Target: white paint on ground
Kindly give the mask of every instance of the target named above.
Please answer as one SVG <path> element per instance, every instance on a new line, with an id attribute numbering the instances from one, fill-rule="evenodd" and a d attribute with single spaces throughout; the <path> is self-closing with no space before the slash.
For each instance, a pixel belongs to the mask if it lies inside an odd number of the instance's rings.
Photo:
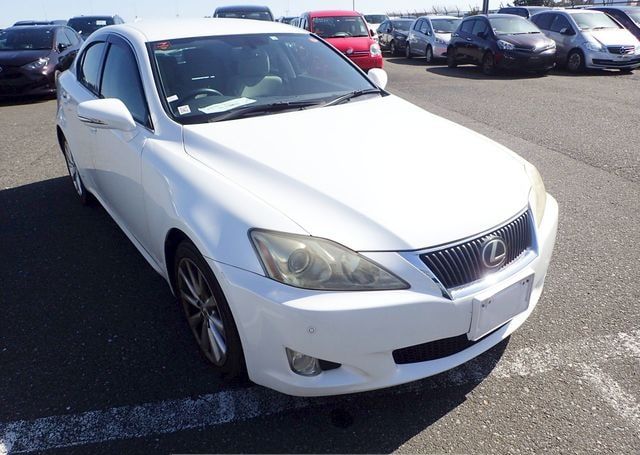
<path id="1" fill-rule="evenodd" d="M 126 406 L 77 414 L 55 416 L 0 424 L 0 455 L 44 450 L 117 440 L 139 438 L 240 421 L 287 411 L 335 402 L 336 398 L 301 398 L 291 397 L 260 387 L 227 390 L 194 398 L 170 400 L 133 406 Z M 379 392 L 384 394 L 399 393 L 467 384 L 481 381 L 488 376 L 498 378 L 538 375 L 554 370 L 577 367 L 621 416 L 640 429 L 640 410 L 635 400 L 610 378 L 595 367 L 586 370 L 581 365 L 593 365 L 608 359 L 640 358 L 640 330 L 629 333 L 541 346 L 535 349 L 525 348 L 512 352 L 507 351 L 501 360 L 490 354 L 473 360 L 443 375 L 428 380 Z M 351 400 L 355 397 L 340 397 L 338 401 Z"/>
<path id="2" fill-rule="evenodd" d="M 596 365 L 592 364 L 582 364 L 581 368 L 583 376 L 599 393 L 606 403 L 610 406 L 634 428 L 636 433 L 640 435 L 640 406 L 634 397 L 626 391 L 609 375 Z"/>

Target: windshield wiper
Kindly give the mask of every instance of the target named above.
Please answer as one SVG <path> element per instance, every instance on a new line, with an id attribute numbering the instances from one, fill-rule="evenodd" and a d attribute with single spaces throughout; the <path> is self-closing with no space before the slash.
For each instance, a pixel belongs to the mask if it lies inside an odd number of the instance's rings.
<path id="1" fill-rule="evenodd" d="M 256 114 L 263 113 L 280 112 L 288 110 L 301 110 L 308 107 L 317 106 L 323 103 L 316 101 L 289 101 L 287 102 L 279 102 L 267 104 L 253 105 L 241 107 L 225 112 L 210 119 L 209 122 L 215 122 L 240 118 Z"/>
<path id="2" fill-rule="evenodd" d="M 350 92 L 346 94 L 340 96 L 325 104 L 325 106 L 337 105 L 345 102 L 357 97 L 369 94 L 375 94 L 373 93 L 383 94 L 382 90 L 378 89 L 367 89 L 363 90 L 359 90 Z"/>

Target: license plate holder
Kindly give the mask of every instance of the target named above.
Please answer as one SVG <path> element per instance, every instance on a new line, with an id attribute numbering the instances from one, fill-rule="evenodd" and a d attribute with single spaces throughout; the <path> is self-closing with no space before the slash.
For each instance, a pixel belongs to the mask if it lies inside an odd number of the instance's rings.
<path id="1" fill-rule="evenodd" d="M 534 275 L 531 274 L 504 288 L 496 292 L 488 292 L 477 296 L 473 299 L 472 306 L 472 317 L 471 326 L 468 338 L 473 341 L 477 340 L 499 327 L 517 315 L 527 310 L 529 305 L 533 282 Z"/>

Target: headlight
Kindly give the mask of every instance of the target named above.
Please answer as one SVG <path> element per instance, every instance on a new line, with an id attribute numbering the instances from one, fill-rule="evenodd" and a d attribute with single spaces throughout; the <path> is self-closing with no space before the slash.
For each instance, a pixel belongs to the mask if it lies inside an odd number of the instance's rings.
<path id="1" fill-rule="evenodd" d="M 552 49 L 556 48 L 556 44 L 555 41 L 551 40 L 548 42 L 547 49 Z"/>
<path id="2" fill-rule="evenodd" d="M 525 163 L 525 167 L 532 187 L 529 196 L 529 203 L 533 211 L 534 218 L 538 227 L 540 225 L 543 218 L 544 212 L 546 205 L 546 190 L 541 176 L 536 167 L 529 163 Z"/>
<path id="3" fill-rule="evenodd" d="M 381 290 L 404 289 L 410 288 L 407 283 L 361 255 L 329 240 L 307 236 L 259 230 L 251 230 L 250 236 L 267 276 L 282 283 L 301 288 L 332 291 Z"/>
<path id="4" fill-rule="evenodd" d="M 377 43 L 373 43 L 370 48 L 370 55 L 373 57 L 382 55 L 382 53 L 380 47 Z"/>
<path id="5" fill-rule="evenodd" d="M 599 43 L 593 42 L 586 42 L 585 44 L 585 48 L 591 51 L 602 52 L 606 52 L 606 48 Z"/>
<path id="6" fill-rule="evenodd" d="M 46 58 L 41 58 L 33 62 L 23 65 L 23 68 L 27 70 L 36 70 L 44 68 L 49 62 L 49 58 L 45 57 Z"/>
<path id="7" fill-rule="evenodd" d="M 636 54 L 640 54 L 640 45 L 639 45 L 635 47 L 635 52 Z"/>
<path id="8" fill-rule="evenodd" d="M 513 44 L 503 40 L 498 40 L 497 43 L 498 47 L 502 50 L 514 50 L 515 48 L 515 46 Z"/>
<path id="9" fill-rule="evenodd" d="M 436 37 L 435 39 L 435 43 L 445 45 L 447 44 L 445 40 Z"/>

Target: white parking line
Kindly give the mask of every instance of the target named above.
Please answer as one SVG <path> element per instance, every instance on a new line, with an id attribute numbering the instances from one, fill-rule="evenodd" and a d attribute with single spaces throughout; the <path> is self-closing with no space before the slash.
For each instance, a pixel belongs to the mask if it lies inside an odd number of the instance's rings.
<path id="1" fill-rule="evenodd" d="M 293 398 L 259 387 L 229 390 L 197 397 L 113 408 L 69 415 L 61 415 L 0 424 L 0 455 L 19 453 L 110 441 L 145 437 L 245 420 L 291 410 L 335 402 L 333 398 L 317 399 Z M 634 426 L 640 429 L 640 410 L 634 398 L 597 367 L 591 367 L 605 359 L 640 357 L 640 329 L 633 332 L 563 343 L 544 345 L 536 349 L 526 348 L 511 352 L 507 351 L 492 372 L 490 366 L 493 360 L 485 355 L 429 382 L 415 383 L 409 386 L 392 389 L 383 393 L 404 393 L 410 390 L 465 384 L 480 381 L 490 371 L 489 377 L 504 378 L 542 374 L 555 369 L 576 367 L 614 409 Z"/>

